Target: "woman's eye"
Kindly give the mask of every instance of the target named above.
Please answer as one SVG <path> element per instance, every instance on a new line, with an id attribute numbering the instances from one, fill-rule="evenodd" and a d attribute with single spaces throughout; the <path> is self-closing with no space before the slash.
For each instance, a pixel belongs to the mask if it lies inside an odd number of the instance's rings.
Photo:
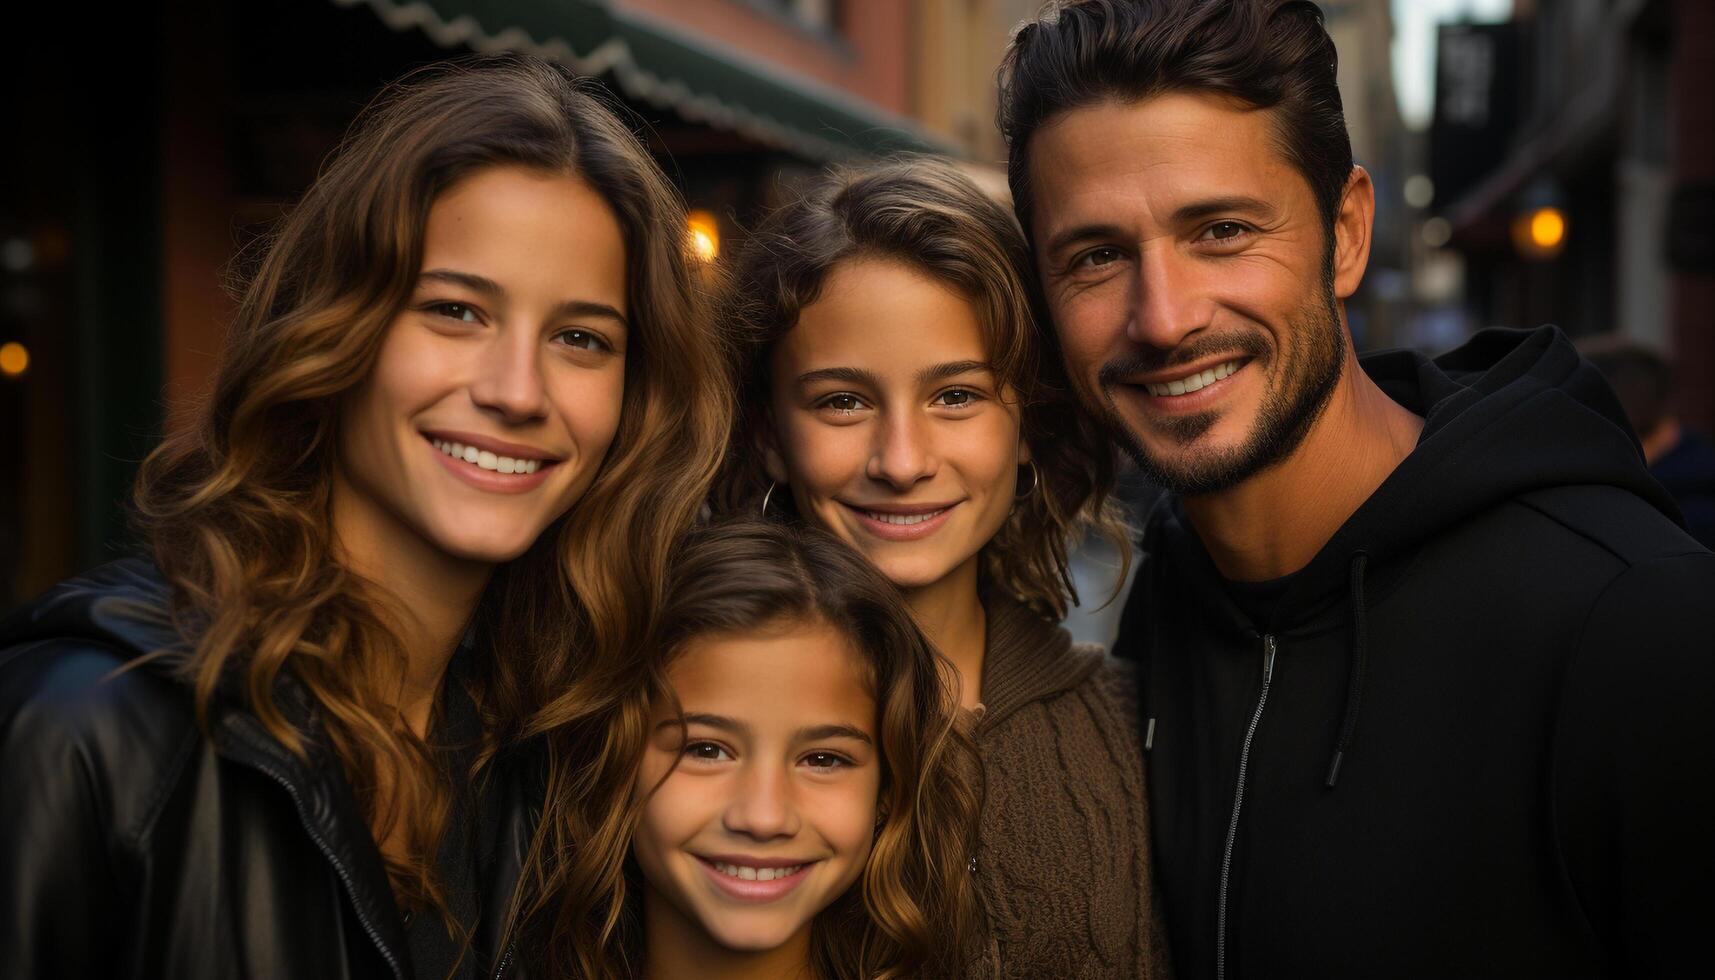
<path id="1" fill-rule="evenodd" d="M 976 393 L 967 389 L 950 389 L 937 396 L 936 403 L 948 407 L 966 407 L 974 403 L 979 398 Z"/>
<path id="2" fill-rule="evenodd" d="M 804 763 L 812 768 L 823 769 L 829 769 L 849 765 L 849 760 L 835 753 L 827 752 L 814 752 L 804 757 Z"/>
<path id="3" fill-rule="evenodd" d="M 726 761 L 731 758 L 724 748 L 716 743 L 708 742 L 692 742 L 685 746 L 683 753 L 686 757 L 702 761 Z"/>
<path id="4" fill-rule="evenodd" d="M 558 334 L 556 339 L 566 346 L 577 349 L 598 351 L 610 349 L 609 345 L 599 336 L 592 332 L 579 329 L 565 330 Z"/>
<path id="5" fill-rule="evenodd" d="M 461 303 L 449 302 L 431 303 L 426 309 L 441 316 L 467 323 L 480 323 L 480 318 L 473 308 Z"/>
<path id="6" fill-rule="evenodd" d="M 822 402 L 823 406 L 828 408 L 839 414 L 852 414 L 863 408 L 863 402 L 857 396 L 846 393 L 839 393 L 829 397 Z"/>

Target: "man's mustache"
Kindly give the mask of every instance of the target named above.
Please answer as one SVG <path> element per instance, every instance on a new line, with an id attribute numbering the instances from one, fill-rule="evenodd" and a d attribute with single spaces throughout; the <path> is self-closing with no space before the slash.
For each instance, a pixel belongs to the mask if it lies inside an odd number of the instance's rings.
<path id="1" fill-rule="evenodd" d="M 1182 365 L 1188 365 L 1216 355 L 1258 358 L 1268 355 L 1270 347 L 1266 339 L 1257 333 L 1247 332 L 1199 337 L 1172 348 L 1139 347 L 1106 362 L 1098 372 L 1098 381 L 1104 389 L 1127 383 L 1137 375 L 1156 372 Z"/>

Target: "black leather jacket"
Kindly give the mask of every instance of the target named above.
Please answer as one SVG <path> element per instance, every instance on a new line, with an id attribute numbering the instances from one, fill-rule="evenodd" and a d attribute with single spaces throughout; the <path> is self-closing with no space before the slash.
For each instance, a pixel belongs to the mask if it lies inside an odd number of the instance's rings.
<path id="1" fill-rule="evenodd" d="M 164 616 L 167 588 L 152 563 L 126 559 L 62 584 L 0 624 L 0 978 L 26 978 L 412 978 L 406 935 L 375 845 L 339 766 L 312 748 L 309 765 L 289 752 L 249 712 L 215 704 L 206 737 L 196 723 L 191 692 L 160 665 L 114 672 L 143 651 L 184 649 Z M 496 770 L 485 805 L 498 814 L 495 855 L 487 855 L 474 948 L 489 976 L 519 977 L 506 917 L 539 809 L 534 768 L 515 758 Z M 313 718 L 307 694 L 288 680 L 277 697 L 290 720 Z"/>

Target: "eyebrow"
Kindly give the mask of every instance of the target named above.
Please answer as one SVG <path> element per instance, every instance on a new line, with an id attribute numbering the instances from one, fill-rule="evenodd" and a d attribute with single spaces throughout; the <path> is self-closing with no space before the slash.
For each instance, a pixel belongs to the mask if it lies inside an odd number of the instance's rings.
<path id="1" fill-rule="evenodd" d="M 880 387 L 880 379 L 874 373 L 864 369 L 851 367 L 832 367 L 805 372 L 797 377 L 798 385 L 808 385 L 824 381 L 833 381 Z M 976 360 L 963 360 L 927 366 L 915 373 L 915 380 L 920 384 L 942 380 L 973 372 L 992 372 L 992 366 L 985 362 Z"/>
<path id="2" fill-rule="evenodd" d="M 1245 195 L 1233 195 L 1193 202 L 1183 205 L 1173 212 L 1172 219 L 1175 224 L 1186 224 L 1221 214 L 1242 213 L 1268 218 L 1274 217 L 1278 212 L 1274 205 L 1261 199 Z"/>
<path id="3" fill-rule="evenodd" d="M 1230 195 L 1187 203 L 1172 211 L 1170 222 L 1176 225 L 1184 225 L 1222 214 L 1247 214 L 1266 219 L 1274 219 L 1278 214 L 1277 208 L 1265 200 L 1247 195 Z M 1118 226 L 1110 223 L 1092 223 L 1075 226 L 1053 235 L 1045 246 L 1046 254 L 1053 255 L 1072 245 L 1091 240 L 1111 240 L 1126 237 L 1127 233 Z"/>
<path id="4" fill-rule="evenodd" d="M 484 276 L 452 269 L 437 268 L 423 271 L 419 277 L 419 281 L 443 282 L 467 288 L 491 300 L 505 298 L 506 290 L 496 281 Z M 612 305 L 588 300 L 566 300 L 556 305 L 550 312 L 550 317 L 568 317 L 593 316 L 611 319 L 629 331 L 630 325 L 625 315 Z"/>
<path id="5" fill-rule="evenodd" d="M 853 726 L 840 724 L 806 727 L 794 733 L 794 741 L 814 741 L 832 738 L 849 738 L 873 745 L 873 739 L 867 733 Z M 684 725 L 698 724 L 739 735 L 749 733 L 749 726 L 733 718 L 709 713 L 688 713 L 683 716 Z M 680 718 L 667 718 L 656 726 L 657 731 L 670 727 L 677 727 Z"/>

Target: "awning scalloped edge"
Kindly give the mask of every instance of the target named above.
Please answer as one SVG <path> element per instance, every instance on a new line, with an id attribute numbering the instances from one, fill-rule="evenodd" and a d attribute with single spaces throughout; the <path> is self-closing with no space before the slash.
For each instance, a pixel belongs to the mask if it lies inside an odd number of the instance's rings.
<path id="1" fill-rule="evenodd" d="M 460 15 L 448 21 L 423 0 L 331 0 L 341 7 L 369 6 L 387 27 L 400 33 L 416 27 L 437 44 L 445 48 L 467 47 L 479 52 L 521 51 L 566 65 L 582 75 L 596 76 L 611 73 L 625 94 L 659 108 L 670 109 L 688 121 L 737 132 L 760 142 L 816 160 L 837 161 L 865 157 L 861 151 L 834 141 L 822 139 L 716 97 L 696 92 L 675 79 L 666 79 L 638 66 L 624 38 L 609 38 L 582 56 L 560 37 L 539 41 L 519 27 L 509 27 L 492 33 L 470 15 Z"/>

